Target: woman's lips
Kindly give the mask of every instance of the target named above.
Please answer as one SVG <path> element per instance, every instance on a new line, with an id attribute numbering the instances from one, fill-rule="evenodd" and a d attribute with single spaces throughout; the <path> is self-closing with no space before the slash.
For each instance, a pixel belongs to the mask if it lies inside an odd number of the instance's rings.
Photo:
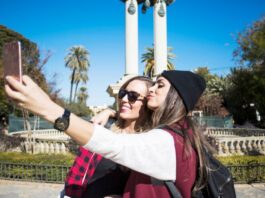
<path id="1" fill-rule="evenodd" d="M 154 96 L 148 95 L 147 94 L 147 98 L 146 96 L 147 100 L 149 100 Z"/>
<path id="2" fill-rule="evenodd" d="M 119 110 L 122 112 L 124 112 L 130 110 L 130 107 L 128 106 L 122 105 L 121 109 Z"/>

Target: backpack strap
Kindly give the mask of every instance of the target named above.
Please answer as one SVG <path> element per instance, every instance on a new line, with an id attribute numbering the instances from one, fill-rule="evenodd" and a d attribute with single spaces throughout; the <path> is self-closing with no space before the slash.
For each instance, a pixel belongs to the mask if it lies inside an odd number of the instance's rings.
<path id="1" fill-rule="evenodd" d="M 171 127 L 167 125 L 163 125 L 159 127 L 159 129 L 163 129 L 170 130 L 174 132 L 182 137 L 184 137 L 183 131 L 179 129 L 177 129 L 173 127 Z M 196 151 L 196 147 L 195 146 L 194 141 L 192 141 L 190 140 L 192 148 Z M 190 136 L 188 135 L 189 140 L 190 138 Z"/>
<path id="2" fill-rule="evenodd" d="M 176 187 L 174 182 L 172 181 L 164 181 L 165 184 L 167 188 L 170 193 L 172 198 L 182 198 L 182 196 L 178 189 Z"/>
<path id="3" fill-rule="evenodd" d="M 163 125 L 159 127 L 159 129 L 163 129 L 170 130 L 183 137 L 184 136 L 182 131 L 178 129 L 171 127 L 167 125 Z"/>

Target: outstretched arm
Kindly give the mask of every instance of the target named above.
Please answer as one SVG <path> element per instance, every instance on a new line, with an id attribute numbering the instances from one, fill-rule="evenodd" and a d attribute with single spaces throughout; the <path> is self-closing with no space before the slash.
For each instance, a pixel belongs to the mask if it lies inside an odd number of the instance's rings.
<path id="1" fill-rule="evenodd" d="M 42 117 L 48 121 L 52 123 L 59 117 L 64 113 L 64 109 L 51 100 L 49 96 L 34 82 L 27 76 L 23 76 L 23 84 L 22 84 L 10 76 L 6 78 L 7 83 L 5 86 L 5 90 L 7 94 L 17 105 L 34 113 Z M 70 123 L 69 127 L 65 132 L 75 140 L 76 140 L 78 144 L 83 145 L 87 143 L 90 139 L 92 135 L 94 130 L 94 125 L 78 117 L 71 113 L 70 119 Z"/>

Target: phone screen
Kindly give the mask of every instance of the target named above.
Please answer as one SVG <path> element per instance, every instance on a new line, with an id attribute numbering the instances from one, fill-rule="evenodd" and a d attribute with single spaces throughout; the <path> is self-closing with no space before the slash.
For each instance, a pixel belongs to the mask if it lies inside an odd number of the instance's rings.
<path id="1" fill-rule="evenodd" d="M 22 71 L 21 52 L 21 45 L 19 41 L 15 41 L 8 43 L 4 44 L 3 49 L 3 54 L 2 52 L 3 57 L 4 75 L 4 77 L 8 75 L 11 76 L 15 77 L 19 82 L 22 82 Z"/>

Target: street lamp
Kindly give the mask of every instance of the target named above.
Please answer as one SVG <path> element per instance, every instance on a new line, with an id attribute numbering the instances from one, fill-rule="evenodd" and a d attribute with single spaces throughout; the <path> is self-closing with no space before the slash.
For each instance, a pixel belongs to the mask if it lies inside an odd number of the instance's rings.
<path id="1" fill-rule="evenodd" d="M 261 120 L 261 116 L 260 116 L 259 112 L 255 107 L 255 104 L 254 103 L 250 103 L 250 107 L 251 107 L 255 108 L 256 119 L 258 122 Z"/>

